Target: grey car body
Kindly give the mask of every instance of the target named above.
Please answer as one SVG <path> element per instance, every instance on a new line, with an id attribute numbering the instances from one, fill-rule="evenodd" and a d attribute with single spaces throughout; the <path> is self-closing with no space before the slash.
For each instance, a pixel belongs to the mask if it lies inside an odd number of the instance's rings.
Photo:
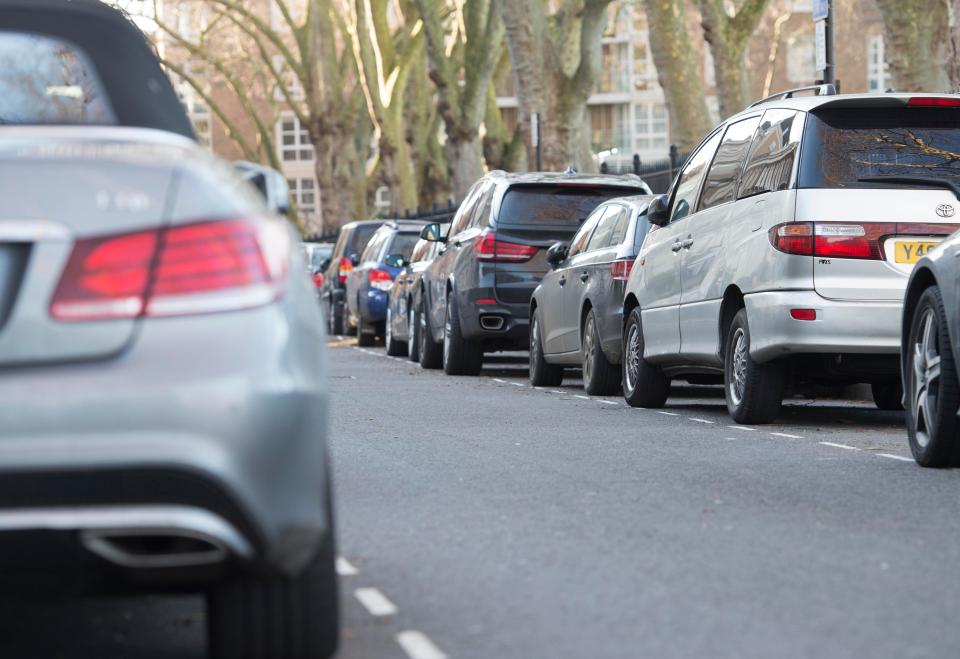
<path id="1" fill-rule="evenodd" d="M 596 317 L 601 349 L 611 364 L 619 364 L 622 350 L 622 311 L 626 277 L 622 274 L 616 279 L 611 267 L 629 262 L 631 267 L 649 227 L 646 217 L 646 209 L 653 196 L 642 195 L 611 200 L 602 204 L 591 214 L 566 248 L 562 248 L 565 255 L 543 278 L 533 294 L 530 305 L 531 314 L 539 308 L 541 339 L 546 362 L 579 367 L 582 360 L 582 340 L 584 321 L 589 311 L 593 310 Z M 629 266 L 622 266 L 622 273 L 629 273 Z"/>
<path id="2" fill-rule="evenodd" d="M 419 301 L 418 293 L 421 288 L 422 275 L 439 250 L 441 243 L 425 241 L 421 239 L 413 249 L 409 262 L 397 276 L 389 294 L 388 308 L 385 331 L 385 341 L 388 352 L 391 352 L 390 345 L 393 340 L 401 344 L 407 344 L 410 340 L 411 334 L 416 334 L 416 328 L 411 328 L 412 313 Z M 397 345 L 398 354 L 401 346 Z M 408 350 L 411 346 L 406 346 Z"/>
<path id="3" fill-rule="evenodd" d="M 173 124 L 190 126 L 147 41 L 122 15 L 100 3 L 0 0 L 0 90 L 7 124 L 0 126 L 0 371 L 0 560 L 3 578 L 39 568 L 97 588 L 176 589 L 206 592 L 213 657 L 238 656 L 253 636 L 277 639 L 243 656 L 312 658 L 329 655 L 336 647 L 337 605 L 331 497 L 326 447 L 327 393 L 322 320 L 292 226 L 270 212 L 253 187 Z M 114 43 L 113 60 L 147 62 L 141 75 L 154 76 L 153 104 L 181 113 L 179 123 L 165 115 L 150 129 L 150 115 L 127 110 L 116 65 L 100 64 Z M 92 117 L 68 102 L 50 108 L 50 90 L 69 89 L 68 99 L 91 93 L 82 105 L 100 104 L 104 111 Z M 8 61 L 25 39 L 32 48 L 31 75 L 24 79 Z M 308 614 L 317 624 L 301 632 L 284 620 Z M 266 600 L 265 592 L 282 593 L 283 600 Z M 40 91 L 24 90 L 26 78 Z"/>

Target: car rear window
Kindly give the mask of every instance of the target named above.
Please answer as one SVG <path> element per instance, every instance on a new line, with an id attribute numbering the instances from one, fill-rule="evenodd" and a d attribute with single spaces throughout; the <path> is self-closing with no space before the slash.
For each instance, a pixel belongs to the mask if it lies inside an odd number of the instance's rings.
<path id="1" fill-rule="evenodd" d="M 387 250 L 387 254 L 402 255 L 405 259 L 409 260 L 413 249 L 420 237 L 418 233 L 396 233 Z"/>
<path id="2" fill-rule="evenodd" d="M 505 194 L 499 213 L 498 224 L 513 225 L 558 225 L 576 229 L 585 218 L 601 203 L 612 198 L 644 193 L 641 189 L 635 188 L 607 186 L 556 185 L 554 186 L 514 186 Z"/>
<path id="3" fill-rule="evenodd" d="M 895 109 L 866 109 L 821 110 L 809 116 L 802 150 L 799 186 L 803 188 L 856 188 L 877 187 L 885 184 L 864 182 L 862 178 L 901 176 L 942 178 L 960 184 L 960 113 L 955 109 L 909 108 Z"/>
<path id="4" fill-rule="evenodd" d="M 351 235 L 352 248 L 348 252 L 357 254 L 361 254 L 365 249 L 372 236 L 381 225 L 377 224 L 363 224 L 355 227 Z"/>
<path id="5" fill-rule="evenodd" d="M 0 31 L 0 124 L 82 124 L 107 125 L 116 123 L 116 117 L 97 72 L 84 52 L 68 42 L 56 38 L 20 32 Z"/>

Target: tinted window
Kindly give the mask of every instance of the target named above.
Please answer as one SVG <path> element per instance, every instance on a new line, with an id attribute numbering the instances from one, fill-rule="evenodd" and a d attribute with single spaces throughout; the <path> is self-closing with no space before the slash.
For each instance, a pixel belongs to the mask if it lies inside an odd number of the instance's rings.
<path id="1" fill-rule="evenodd" d="M 600 219 L 608 209 L 608 207 L 603 207 L 597 209 L 590 215 L 577 232 L 572 240 L 568 253 L 568 258 L 584 251 L 588 240 Z"/>
<path id="2" fill-rule="evenodd" d="M 369 241 L 363 251 L 360 260 L 361 262 L 377 260 L 381 249 L 387 238 L 390 234 L 391 230 L 387 228 L 383 228 L 382 230 L 377 232 Z"/>
<path id="3" fill-rule="evenodd" d="M 411 253 L 410 259 L 411 263 L 426 260 L 429 258 L 430 247 L 435 244 L 421 239 L 417 243 Z"/>
<path id="4" fill-rule="evenodd" d="M 611 205 L 600 221 L 588 244 L 587 251 L 591 251 L 616 245 L 622 242 L 626 229 L 626 224 L 627 213 L 626 209 L 617 205 Z"/>
<path id="5" fill-rule="evenodd" d="M 770 110 L 765 113 L 756 138 L 752 146 L 748 162 L 741 177 L 739 197 L 742 198 L 764 193 L 788 189 L 791 185 L 792 173 L 803 129 L 803 113 L 789 110 Z"/>
<path id="6" fill-rule="evenodd" d="M 475 211 L 473 212 L 471 221 L 469 226 L 482 229 L 489 225 L 494 186 L 489 184 L 483 192 L 481 197 L 478 201 L 478 205 Z"/>
<path id="7" fill-rule="evenodd" d="M 890 176 L 931 177 L 945 179 L 960 184 L 960 113 L 955 109 L 904 108 L 900 109 L 860 109 L 826 110 L 808 116 L 801 161 L 800 187 L 846 188 L 851 187 L 874 187 L 879 184 L 860 182 L 860 178 Z"/>
<path id="8" fill-rule="evenodd" d="M 497 220 L 498 224 L 514 226 L 521 225 L 557 225 L 575 228 L 602 202 L 612 198 L 642 193 L 640 189 L 619 187 L 553 186 L 535 186 L 519 185 L 511 188 L 504 197 Z"/>
<path id="9" fill-rule="evenodd" d="M 362 253 L 373 235 L 380 227 L 380 225 L 374 224 L 363 224 L 354 228 L 350 239 L 353 247 L 348 251 L 352 254 L 357 254 Z"/>
<path id="10" fill-rule="evenodd" d="M 689 160 L 681 172 L 672 205 L 671 221 L 675 221 L 687 216 L 692 212 L 706 170 L 721 139 L 721 133 L 719 132 L 709 138 Z"/>
<path id="11" fill-rule="evenodd" d="M 468 227 L 473 216 L 474 209 L 478 202 L 478 197 L 483 186 L 483 181 L 476 183 L 468 193 L 457 213 L 452 223 L 449 235 L 453 236 L 459 233 Z"/>
<path id="12" fill-rule="evenodd" d="M 701 210 L 732 201 L 737 197 L 737 183 L 740 171 L 750 149 L 752 139 L 760 121 L 760 116 L 730 124 L 727 128 L 707 175 L 701 196 L 700 205 Z"/>
<path id="13" fill-rule="evenodd" d="M 633 249 L 634 254 L 638 253 L 649 230 L 650 224 L 647 216 L 646 209 L 645 209 L 636 216 L 636 228 Z"/>
<path id="14" fill-rule="evenodd" d="M 96 71 L 85 54 L 73 45 L 54 38 L 13 32 L 0 32 L 0 124 L 115 124 L 116 118 Z"/>
<path id="15" fill-rule="evenodd" d="M 410 260 L 413 249 L 419 240 L 419 233 L 396 233 L 393 238 L 385 254 L 401 254 L 405 259 Z"/>

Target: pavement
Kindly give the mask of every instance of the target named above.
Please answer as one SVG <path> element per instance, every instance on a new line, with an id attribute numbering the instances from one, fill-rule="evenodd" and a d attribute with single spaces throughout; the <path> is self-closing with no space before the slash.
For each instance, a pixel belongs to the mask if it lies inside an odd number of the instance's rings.
<path id="1" fill-rule="evenodd" d="M 665 410 L 629 409 L 620 397 L 586 397 L 574 371 L 561 388 L 530 388 L 523 353 L 489 356 L 482 377 L 450 377 L 341 339 L 331 342 L 332 442 L 339 532 L 344 659 L 729 657 L 906 658 L 959 656 L 960 640 L 958 578 L 960 574 L 960 471 L 921 470 L 908 455 L 902 413 L 880 412 L 864 400 L 792 398 L 778 424 L 737 427 L 728 418 L 720 387 L 675 386 Z M 196 596 L 56 602 L 0 601 L 0 654 L 4 657 L 204 657 L 203 604 Z"/>

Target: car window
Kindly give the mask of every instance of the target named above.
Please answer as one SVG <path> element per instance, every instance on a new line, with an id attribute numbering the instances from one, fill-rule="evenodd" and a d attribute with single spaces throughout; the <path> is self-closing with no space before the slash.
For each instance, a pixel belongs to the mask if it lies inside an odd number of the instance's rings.
<path id="1" fill-rule="evenodd" d="M 373 224 L 362 224 L 355 227 L 350 238 L 353 247 L 349 251 L 350 254 L 358 254 L 362 253 L 375 232 L 383 225 Z"/>
<path id="2" fill-rule="evenodd" d="M 803 131 L 803 112 L 787 110 L 769 110 L 764 115 L 741 178 L 738 198 L 787 189 L 791 186 L 795 160 L 799 149 L 801 135 Z"/>
<path id="3" fill-rule="evenodd" d="M 410 256 L 410 262 L 416 262 L 426 260 L 430 250 L 430 246 L 434 243 L 421 239 L 416 244 L 413 249 Z"/>
<path id="4" fill-rule="evenodd" d="M 479 195 L 484 186 L 485 182 L 481 181 L 474 185 L 465 198 L 460 207 L 451 225 L 449 236 L 454 236 L 461 232 L 469 226 L 473 216 L 474 207 L 476 206 Z"/>
<path id="5" fill-rule="evenodd" d="M 476 209 L 472 214 L 471 221 L 469 225 L 470 227 L 483 229 L 489 225 L 492 200 L 495 189 L 494 185 L 490 184 L 485 186 L 478 200 Z"/>
<path id="6" fill-rule="evenodd" d="M 382 227 L 370 240 L 363 251 L 360 260 L 362 262 L 378 260 L 380 251 L 392 230 L 386 227 Z"/>
<path id="7" fill-rule="evenodd" d="M 402 255 L 405 259 L 410 260 L 414 247 L 420 239 L 418 233 L 411 233 L 407 232 L 403 233 L 397 233 L 394 234 L 385 253 L 387 255 L 392 255 L 397 254 Z"/>
<path id="8" fill-rule="evenodd" d="M 610 204 L 600 220 L 587 245 L 585 251 L 592 251 L 605 248 L 617 243 L 621 240 L 626 228 L 626 209 L 617 204 Z"/>
<path id="9" fill-rule="evenodd" d="M 649 231 L 650 225 L 646 209 L 645 207 L 643 210 L 637 213 L 635 221 L 636 223 L 636 228 L 634 238 L 633 254 L 638 254 L 641 247 L 646 236 Z"/>
<path id="10" fill-rule="evenodd" d="M 735 200 L 737 195 L 737 184 L 740 172 L 749 152 L 753 137 L 760 122 L 760 117 L 756 116 L 730 124 L 727 128 L 706 177 L 698 208 L 702 210 Z"/>
<path id="11" fill-rule="evenodd" d="M 505 195 L 498 214 L 497 223 L 512 226 L 529 226 L 544 225 L 569 227 L 571 231 L 599 205 L 608 199 L 642 193 L 642 189 L 613 186 L 599 186 L 543 184 L 535 185 L 514 185 Z"/>
<path id="12" fill-rule="evenodd" d="M 570 247 L 568 251 L 568 258 L 583 252 L 589 239 L 599 220 L 607 212 L 608 206 L 602 206 L 597 209 L 588 217 L 572 239 Z"/>
<path id="13" fill-rule="evenodd" d="M 676 221 L 690 214 L 693 210 L 707 166 L 709 165 L 720 141 L 722 133 L 718 131 L 704 142 L 689 160 L 681 171 L 672 202 L 671 209 L 671 222 Z"/>

